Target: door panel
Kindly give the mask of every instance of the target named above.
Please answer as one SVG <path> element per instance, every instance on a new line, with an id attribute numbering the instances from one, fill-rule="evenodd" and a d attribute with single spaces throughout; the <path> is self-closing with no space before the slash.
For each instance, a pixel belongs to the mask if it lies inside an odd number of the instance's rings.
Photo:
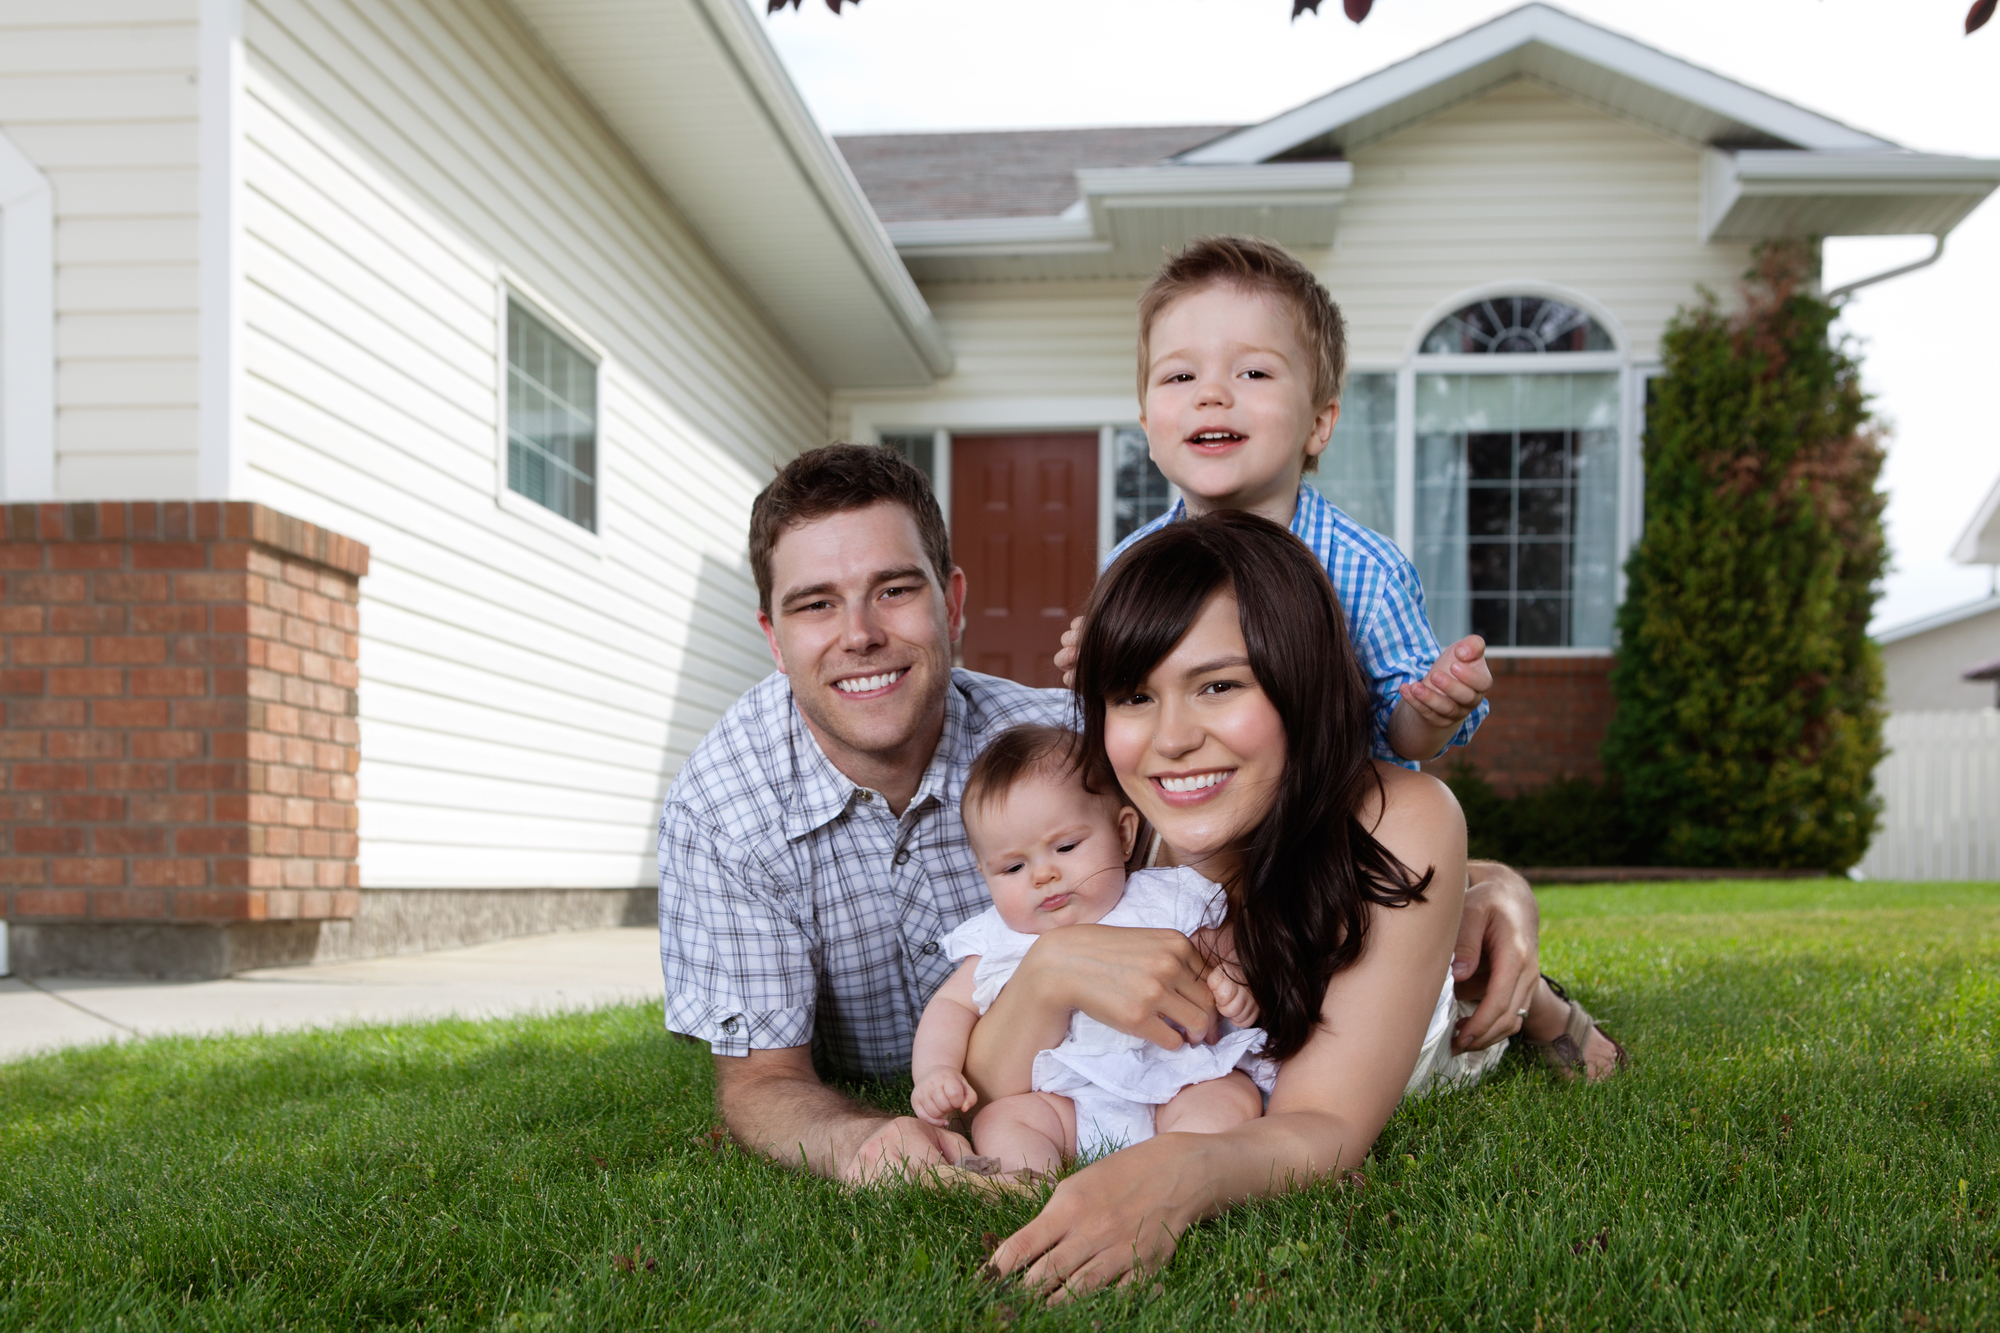
<path id="1" fill-rule="evenodd" d="M 1080 613 L 1095 577 L 1098 441 L 1095 433 L 957 436 L 952 441 L 952 546 L 969 579 L 963 661 L 972 669 L 1040 686 L 1060 685 L 1052 660 L 1070 619 Z"/>

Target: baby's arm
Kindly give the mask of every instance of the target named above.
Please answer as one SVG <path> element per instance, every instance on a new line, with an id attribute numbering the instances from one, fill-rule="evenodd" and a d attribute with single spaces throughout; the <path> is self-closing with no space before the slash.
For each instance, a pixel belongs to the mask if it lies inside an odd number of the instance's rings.
<path id="1" fill-rule="evenodd" d="M 979 1016 L 974 1000 L 974 975 L 979 958 L 973 955 L 965 960 L 927 1003 L 914 1038 L 911 1065 L 915 1084 L 911 1098 L 912 1108 L 922 1120 L 935 1126 L 944 1127 L 954 1112 L 969 1112 L 978 1100 L 963 1072 L 970 1036 Z"/>

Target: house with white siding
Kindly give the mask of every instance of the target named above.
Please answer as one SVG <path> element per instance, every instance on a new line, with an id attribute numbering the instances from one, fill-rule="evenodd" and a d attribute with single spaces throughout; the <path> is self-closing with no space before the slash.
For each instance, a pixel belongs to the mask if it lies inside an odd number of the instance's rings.
<path id="1" fill-rule="evenodd" d="M 1246 231 L 1289 244 L 1321 273 L 1349 317 L 1353 360 L 1339 433 L 1315 484 L 1416 557 L 1441 638 L 1486 631 L 1507 669 L 1475 757 L 1515 785 L 1593 764 L 1622 560 L 1641 523 L 1637 441 L 1662 327 L 1702 286 L 1726 293 L 1764 238 L 1949 230 L 2000 183 L 2000 164 L 1915 153 L 1536 4 L 1260 125 L 825 138 L 741 0 L 0 0 L 0 468 L 5 797 L 0 809 L 0 911 L 18 970 L 211 974 L 261 962 L 382 952 L 649 917 L 655 812 L 680 762 L 730 700 L 768 671 L 744 551 L 749 501 L 783 458 L 835 437 L 899 447 L 932 474 L 973 587 L 966 664 L 1034 680 L 1108 547 L 1170 500 L 1135 428 L 1133 300 L 1164 252 L 1203 232 Z"/>

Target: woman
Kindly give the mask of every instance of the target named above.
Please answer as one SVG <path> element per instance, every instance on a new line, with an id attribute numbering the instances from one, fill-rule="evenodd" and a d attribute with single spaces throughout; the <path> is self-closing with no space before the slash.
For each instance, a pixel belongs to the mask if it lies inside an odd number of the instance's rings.
<path id="1" fill-rule="evenodd" d="M 1436 779 L 1368 759 L 1368 697 L 1330 584 L 1307 550 L 1276 524 L 1227 511 L 1172 525 L 1131 550 L 1100 582 L 1087 613 L 1076 671 L 1087 755 L 1101 782 L 1115 782 L 1160 835 L 1165 863 L 1190 864 L 1227 889 L 1234 956 L 1260 1006 L 1270 1054 L 1284 1063 L 1264 1117 L 1220 1135 L 1162 1135 L 1099 1161 L 1061 1182 L 1040 1215 L 996 1249 L 992 1263 L 1058 1295 L 1080 1292 L 1166 1260 L 1184 1228 L 1239 1201 L 1306 1182 L 1361 1162 L 1405 1092 L 1441 1078 L 1476 1076 L 1479 1066 L 1451 1062 L 1448 969 L 1466 882 L 1466 830 L 1455 800 Z M 1063 1033 L 1076 978 L 1034 980 L 1033 953 L 976 1033 L 966 1070 L 985 1099 L 1024 1090 L 1009 1083 Z M 1527 1030 L 1546 1034 L 1582 1018 L 1543 984 L 1529 1008 Z M 1163 1045 L 1179 1040 L 1162 1022 Z"/>

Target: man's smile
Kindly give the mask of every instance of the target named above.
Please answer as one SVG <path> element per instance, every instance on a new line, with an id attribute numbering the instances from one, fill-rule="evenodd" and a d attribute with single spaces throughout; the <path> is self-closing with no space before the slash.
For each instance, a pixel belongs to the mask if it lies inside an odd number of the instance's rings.
<path id="1" fill-rule="evenodd" d="M 878 696 L 893 688 L 907 673 L 908 667 L 891 669 L 873 674 L 846 677 L 833 682 L 835 689 L 848 697 Z"/>

